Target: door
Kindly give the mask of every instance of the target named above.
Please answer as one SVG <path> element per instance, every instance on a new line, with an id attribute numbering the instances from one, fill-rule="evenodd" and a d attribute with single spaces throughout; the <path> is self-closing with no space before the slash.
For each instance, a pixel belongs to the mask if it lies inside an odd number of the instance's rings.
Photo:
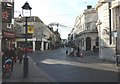
<path id="1" fill-rule="evenodd" d="M 88 37 L 86 39 L 86 51 L 91 50 L 91 39 L 92 38 Z"/>

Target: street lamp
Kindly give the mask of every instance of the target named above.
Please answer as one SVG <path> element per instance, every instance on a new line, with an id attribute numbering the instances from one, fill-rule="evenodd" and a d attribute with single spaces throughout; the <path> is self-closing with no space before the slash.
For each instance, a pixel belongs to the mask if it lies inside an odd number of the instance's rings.
<path id="1" fill-rule="evenodd" d="M 101 33 L 101 25 L 102 23 L 99 19 L 96 24 L 98 32 L 99 40 L 99 57 L 102 58 L 103 58 L 102 53 L 102 47 L 100 46 L 104 46 L 102 44 L 101 35 L 102 31 Z"/>
<path id="2" fill-rule="evenodd" d="M 24 78 L 28 77 L 28 73 L 29 71 L 28 72 L 29 67 L 28 63 L 27 50 L 27 36 L 28 38 L 27 30 L 28 24 L 27 23 L 27 19 L 30 18 L 31 14 L 31 9 L 32 9 L 27 1 L 22 7 L 22 14 L 24 18 L 25 16 L 25 26 L 24 24 L 25 28 L 25 55 L 23 65 L 23 77 L 26 77 Z"/>
<path id="3" fill-rule="evenodd" d="M 116 54 L 115 52 L 116 60 L 116 66 L 118 66 L 118 58 L 117 54 L 118 56 L 117 47 L 117 30 L 115 31 L 113 31 L 115 39 L 116 39 L 116 44 L 115 48 Z"/>

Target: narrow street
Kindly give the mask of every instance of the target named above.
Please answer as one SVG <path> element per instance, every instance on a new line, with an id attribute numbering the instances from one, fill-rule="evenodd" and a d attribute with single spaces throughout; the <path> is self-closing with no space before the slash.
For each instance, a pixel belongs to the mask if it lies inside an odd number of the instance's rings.
<path id="1" fill-rule="evenodd" d="M 0 0 L 0 63 L 1 67 L 0 69 L 1 73 L 0 74 L 1 78 L 0 82 L 5 83 L 26 82 L 46 82 L 49 84 L 51 84 L 51 82 L 59 84 L 59 82 L 79 82 L 111 82 L 113 83 L 118 82 L 120 83 L 119 79 L 120 71 L 119 67 L 120 65 L 120 0 L 61 0 L 26 0 L 28 1 L 22 0 Z M 76 54 L 78 56 L 72 56 Z M 70 55 L 65 55 L 68 53 Z"/>
<path id="2" fill-rule="evenodd" d="M 60 49 L 46 51 L 42 52 L 37 51 L 32 53 L 31 55 L 30 53 L 30 56 L 34 61 L 38 67 L 42 69 L 53 81 L 54 82 L 114 82 L 118 81 L 118 73 L 115 71 L 110 71 L 108 67 L 104 67 L 103 68 L 103 69 L 95 63 L 93 62 L 94 63 L 84 62 L 76 59 L 81 59 L 82 61 L 82 58 L 73 57 L 69 57 L 65 55 L 65 48 L 58 48 Z M 108 71 L 107 69 L 108 68 Z"/>

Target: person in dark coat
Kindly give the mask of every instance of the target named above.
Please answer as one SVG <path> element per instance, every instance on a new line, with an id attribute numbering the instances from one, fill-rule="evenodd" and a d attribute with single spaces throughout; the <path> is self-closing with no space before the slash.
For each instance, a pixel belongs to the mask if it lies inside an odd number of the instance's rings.
<path id="1" fill-rule="evenodd" d="M 68 55 L 68 50 L 66 50 L 66 55 Z"/>
<path id="2" fill-rule="evenodd" d="M 93 48 L 93 52 L 96 52 L 96 46 L 94 44 Z"/>
<path id="3" fill-rule="evenodd" d="M 78 46 L 76 54 L 78 58 L 79 56 L 80 58 L 80 50 Z"/>
<path id="4" fill-rule="evenodd" d="M 12 58 L 14 63 L 16 63 L 16 55 L 15 50 L 16 52 L 15 48 L 12 48 L 11 51 Z"/>
<path id="5" fill-rule="evenodd" d="M 20 65 L 22 63 L 23 55 L 24 52 L 20 49 L 22 48 L 18 48 L 18 50 L 17 54 Z"/>

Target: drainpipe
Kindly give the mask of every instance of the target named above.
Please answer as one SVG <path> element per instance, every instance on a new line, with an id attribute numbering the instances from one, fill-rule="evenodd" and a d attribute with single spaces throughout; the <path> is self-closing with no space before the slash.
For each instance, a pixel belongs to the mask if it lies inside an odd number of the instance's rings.
<path id="1" fill-rule="evenodd" d="M 109 31 L 110 33 L 109 38 L 110 46 L 112 43 L 112 36 L 111 29 L 112 31 L 111 26 L 111 2 L 108 2 L 109 15 Z"/>

